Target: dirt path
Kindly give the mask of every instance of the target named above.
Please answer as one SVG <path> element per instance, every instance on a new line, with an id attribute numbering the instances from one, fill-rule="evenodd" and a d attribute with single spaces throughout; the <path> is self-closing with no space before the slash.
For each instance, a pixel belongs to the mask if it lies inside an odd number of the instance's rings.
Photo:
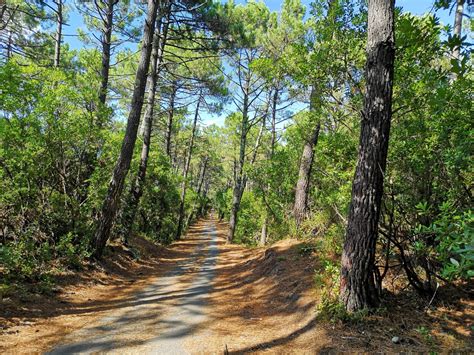
<path id="1" fill-rule="evenodd" d="M 186 343 L 195 341 L 195 329 L 206 320 L 207 298 L 212 288 L 216 258 L 218 251 L 216 241 L 217 235 L 214 228 L 213 221 L 205 221 L 205 227 L 199 235 L 200 242 L 192 254 L 176 263 L 175 267 L 162 276 L 155 279 L 145 288 L 126 301 L 122 302 L 118 307 L 97 321 L 69 335 L 48 354 L 56 354 L 108 352 L 117 353 L 136 353 L 143 354 L 152 353 L 181 354 L 189 352 Z"/>
<path id="2" fill-rule="evenodd" d="M 60 292 L 53 296 L 32 294 L 25 300 L 12 300 L 0 302 L 0 354 L 60 354 L 83 353 L 147 354 L 222 354 L 226 349 L 229 353 L 302 354 L 351 352 L 425 352 L 446 349 L 473 349 L 470 332 L 473 322 L 472 301 L 464 299 L 450 305 L 450 310 L 442 306 L 429 312 L 393 299 L 389 307 L 400 311 L 383 316 L 376 314 L 362 321 L 352 323 L 325 321 L 317 316 L 317 307 L 322 298 L 321 287 L 315 287 L 315 274 L 323 272 L 324 266 L 316 253 L 307 252 L 300 240 L 283 240 L 264 248 L 250 248 L 226 243 L 227 224 L 208 219 L 200 221 L 191 227 L 185 238 L 167 247 L 157 246 L 139 237 L 132 238 L 133 247 L 141 256 L 139 260 L 133 259 L 121 245 L 110 245 L 108 257 L 90 273 L 84 272 L 72 274 L 75 278 L 68 283 L 58 284 Z M 392 344 L 394 334 L 405 339 L 401 344 Z M 432 327 L 431 333 L 420 331 Z"/>

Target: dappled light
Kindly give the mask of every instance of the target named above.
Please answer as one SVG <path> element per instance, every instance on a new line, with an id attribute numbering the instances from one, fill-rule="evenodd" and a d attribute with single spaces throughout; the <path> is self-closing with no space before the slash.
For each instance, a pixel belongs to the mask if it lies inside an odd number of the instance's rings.
<path id="1" fill-rule="evenodd" d="M 297 354 L 330 353 L 471 353 L 474 347 L 473 125 L 472 1 L 460 0 L 233 0 L 40 0 L 0 0 L 0 353 L 233 354 L 260 353 Z"/>

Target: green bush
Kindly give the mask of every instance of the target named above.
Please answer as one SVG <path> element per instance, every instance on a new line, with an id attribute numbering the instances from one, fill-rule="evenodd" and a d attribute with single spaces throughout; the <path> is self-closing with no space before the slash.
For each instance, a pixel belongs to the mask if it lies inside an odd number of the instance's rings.
<path id="1" fill-rule="evenodd" d="M 431 257 L 441 264 L 441 273 L 443 277 L 450 279 L 468 279 L 474 277 L 474 215 L 471 210 L 460 212 L 456 210 L 452 204 L 448 203 L 444 203 L 439 208 L 439 213 L 433 222 L 427 226 L 420 225 L 416 228 L 415 232 L 422 236 L 421 240 L 429 240 L 434 238 L 436 247 L 432 248 Z M 427 243 L 419 242 L 416 246 L 419 252 L 430 248 Z M 419 214 L 424 214 L 428 213 L 428 207 L 424 204 L 418 204 Z"/>

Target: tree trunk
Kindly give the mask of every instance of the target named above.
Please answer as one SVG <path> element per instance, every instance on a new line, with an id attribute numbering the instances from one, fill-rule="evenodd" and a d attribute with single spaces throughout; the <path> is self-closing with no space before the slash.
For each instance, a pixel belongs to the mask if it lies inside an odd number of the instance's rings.
<path id="1" fill-rule="evenodd" d="M 106 101 L 109 78 L 110 65 L 111 47 L 111 39 L 113 26 L 113 22 L 114 6 L 117 4 L 118 0 L 108 0 L 107 5 L 105 17 L 103 20 L 104 27 L 101 41 L 102 47 L 102 54 L 101 77 L 101 85 L 99 95 L 99 102 L 103 105 L 105 105 Z M 101 9 L 96 9 L 99 11 Z"/>
<path id="2" fill-rule="evenodd" d="M 272 160 L 275 152 L 276 140 L 276 117 L 277 109 L 279 94 L 279 89 L 277 84 L 274 88 L 274 91 L 272 101 L 271 124 L 271 146 L 270 153 L 268 157 L 270 161 Z M 267 205 L 265 209 L 265 214 L 262 226 L 260 241 L 259 242 L 260 246 L 265 246 L 267 242 L 268 232 L 268 219 L 269 211 Z M 268 182 L 264 190 L 264 194 L 270 190 L 270 185 Z"/>
<path id="3" fill-rule="evenodd" d="M 243 109 L 242 114 L 241 131 L 240 142 L 239 159 L 236 165 L 235 177 L 231 210 L 229 225 L 229 229 L 227 237 L 227 242 L 231 243 L 233 241 L 237 224 L 239 209 L 244 187 L 244 180 L 243 171 L 245 160 L 246 147 L 247 141 L 248 109 L 248 104 L 249 100 L 248 93 L 248 86 L 244 88 Z M 248 85 L 247 81 L 246 85 Z"/>
<path id="4" fill-rule="evenodd" d="M 173 125 L 174 107 L 177 90 L 177 87 L 176 82 L 173 82 L 172 85 L 169 105 L 168 118 L 166 136 L 165 140 L 166 142 L 166 151 L 167 155 L 171 158 L 169 159 L 172 160 L 171 150 L 172 132 Z"/>
<path id="5" fill-rule="evenodd" d="M 8 41 L 7 42 L 6 55 L 7 59 L 10 59 L 12 55 L 13 37 L 13 32 L 11 31 L 9 31 Z"/>
<path id="6" fill-rule="evenodd" d="M 126 244 L 130 233 L 131 233 L 140 199 L 143 193 L 143 188 L 145 180 L 148 161 L 151 142 L 151 136 L 153 124 L 154 109 L 158 78 L 161 70 L 164 50 L 166 44 L 169 22 L 169 11 L 161 32 L 161 25 L 163 16 L 160 13 L 160 18 L 157 22 L 153 43 L 152 55 L 150 72 L 148 76 L 148 88 L 149 92 L 147 98 L 146 110 L 143 119 L 143 141 L 139 165 L 137 174 L 132 182 L 130 192 L 127 201 L 127 206 L 124 206 L 124 212 L 122 238 Z"/>
<path id="7" fill-rule="evenodd" d="M 125 178 L 129 170 L 137 135 L 140 118 L 142 109 L 148 70 L 149 66 L 158 5 L 159 0 L 148 0 L 147 17 L 145 23 L 140 59 L 137 70 L 130 110 L 125 133 L 119 157 L 116 163 L 105 200 L 102 207 L 100 220 L 93 239 L 94 256 L 97 258 L 101 257 L 110 233 L 119 205 Z"/>
<path id="8" fill-rule="evenodd" d="M 272 128 L 271 137 L 271 151 L 270 156 L 273 157 L 276 143 L 276 117 L 277 107 L 278 103 L 279 91 L 278 87 L 275 87 L 273 96 L 272 105 L 272 109 L 271 124 Z"/>
<path id="9" fill-rule="evenodd" d="M 267 114 L 265 114 L 265 115 L 262 119 L 262 120 L 259 132 L 256 139 L 254 148 L 250 162 L 250 165 L 253 165 L 255 163 L 257 156 L 258 152 L 261 142 L 266 126 L 266 118 Z M 245 189 L 245 184 L 244 187 Z"/>
<path id="10" fill-rule="evenodd" d="M 376 306 L 379 300 L 374 281 L 374 262 L 383 187 L 383 182 L 388 148 L 391 116 L 393 75 L 395 51 L 394 36 L 394 0 L 369 0 L 368 15 L 368 28 L 367 59 L 365 75 L 366 79 L 366 89 L 361 127 L 358 161 L 353 182 L 351 203 L 342 258 L 342 263 L 340 291 L 340 299 L 344 304 L 347 311 L 351 312 Z"/>
<path id="11" fill-rule="evenodd" d="M 454 27 L 453 35 L 459 39 L 462 37 L 462 27 L 463 13 L 465 0 L 457 0 Z M 460 46 L 456 46 L 453 50 L 452 56 L 457 60 L 458 60 L 460 56 Z"/>
<path id="12" fill-rule="evenodd" d="M 190 163 L 192 157 L 192 153 L 194 142 L 195 135 L 199 113 L 200 106 L 202 98 L 202 90 L 199 95 L 198 101 L 196 107 L 195 113 L 189 145 L 183 173 L 183 180 L 181 189 L 181 193 L 179 214 L 178 225 L 176 233 L 176 239 L 179 239 L 181 235 L 183 229 L 185 200 L 186 195 L 187 183 L 187 179 L 189 171 Z"/>
<path id="13" fill-rule="evenodd" d="M 98 2 L 96 2 L 96 9 L 103 22 L 102 36 L 101 40 L 102 50 L 101 79 L 101 83 L 99 91 L 99 101 L 102 106 L 105 107 L 106 102 L 109 79 L 111 48 L 111 40 L 113 25 L 114 6 L 117 4 L 118 0 L 107 0 L 107 4 L 104 15 L 102 16 L 103 11 Z M 90 183 L 90 178 L 94 172 L 96 167 L 98 152 L 102 149 L 98 146 L 94 146 L 93 149 L 86 151 L 84 155 L 84 174 L 81 174 L 79 184 L 82 184 L 83 190 L 79 196 L 80 203 L 86 200 L 88 195 L 88 190 Z M 96 127 L 100 129 L 102 128 L 105 120 L 103 114 L 100 109 L 100 107 L 96 107 L 95 113 L 97 121 L 96 122 Z"/>
<path id="14" fill-rule="evenodd" d="M 202 188 L 204 181 L 205 176 L 209 157 L 206 156 L 206 157 L 203 162 L 202 169 L 201 167 L 200 172 L 196 188 L 197 188 L 197 196 L 201 195 Z M 189 215 L 187 219 L 187 221 L 186 225 L 188 225 L 189 226 L 193 219 L 195 213 L 198 212 L 197 217 L 201 217 L 202 205 L 199 205 L 199 209 L 196 210 L 196 204 L 193 204 L 193 206 Z"/>
<path id="15" fill-rule="evenodd" d="M 305 143 L 300 163 L 299 174 L 295 192 L 295 199 L 293 212 L 297 228 L 299 227 L 302 221 L 305 219 L 307 211 L 307 205 L 310 181 L 315 149 L 318 141 L 320 130 L 320 121 L 318 118 L 317 124 Z M 316 91 L 313 86 L 311 93 L 310 112 L 314 112 L 314 108 Z"/>
<path id="16" fill-rule="evenodd" d="M 54 63 L 54 67 L 59 67 L 60 62 L 61 48 L 62 37 L 63 15 L 63 0 L 59 0 L 55 1 L 56 6 L 57 4 L 56 15 L 57 19 L 56 28 L 55 42 Z"/>
<path id="17" fill-rule="evenodd" d="M 209 158 L 210 157 L 206 156 L 203 163 L 203 167 L 201 172 L 197 188 L 197 194 L 199 195 L 201 192 L 204 181 L 205 176 L 207 168 Z"/>
<path id="18" fill-rule="evenodd" d="M 205 181 L 207 182 L 204 185 L 203 194 L 202 196 L 204 200 L 207 198 L 207 195 L 209 191 L 209 185 L 210 187 L 209 181 Z M 203 206 L 202 204 L 199 212 L 200 216 L 203 216 L 206 211 L 207 204 L 204 204 Z"/>
<path id="19" fill-rule="evenodd" d="M 259 244 L 261 246 L 265 246 L 266 243 L 268 230 L 267 229 L 268 221 L 268 217 L 269 216 L 265 215 L 264 220 L 262 226 L 261 234 Z"/>

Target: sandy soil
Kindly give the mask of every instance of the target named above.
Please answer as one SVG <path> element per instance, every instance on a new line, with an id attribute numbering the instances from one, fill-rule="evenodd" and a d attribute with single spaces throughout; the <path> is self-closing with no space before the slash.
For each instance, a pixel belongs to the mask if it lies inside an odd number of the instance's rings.
<path id="1" fill-rule="evenodd" d="M 474 303 L 467 293 L 448 289 L 439 291 L 437 298 L 430 308 L 425 308 L 428 302 L 411 293 L 387 296 L 383 307 L 387 308 L 358 322 L 326 321 L 318 317 L 317 306 L 321 299 L 320 290 L 315 287 L 314 275 L 322 270 L 316 254 L 307 255 L 300 252 L 301 241 L 285 240 L 266 248 L 250 249 L 235 245 L 224 244 L 227 225 L 221 222 L 218 226 L 220 241 L 220 253 L 211 310 L 213 322 L 210 326 L 214 333 L 214 345 L 221 349 L 227 348 L 230 353 L 299 353 L 378 352 L 443 352 L 455 350 L 469 352 L 474 349 L 474 340 L 472 333 L 474 322 Z M 400 343 L 395 345 L 392 341 L 393 336 L 399 337 Z"/>

